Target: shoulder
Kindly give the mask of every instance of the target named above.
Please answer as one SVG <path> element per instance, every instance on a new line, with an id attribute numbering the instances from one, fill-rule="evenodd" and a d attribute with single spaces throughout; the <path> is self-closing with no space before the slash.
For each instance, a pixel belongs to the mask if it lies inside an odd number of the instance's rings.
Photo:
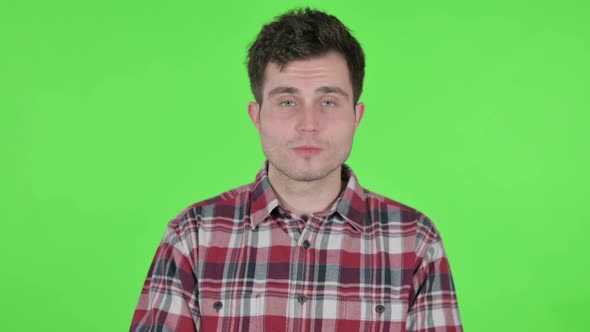
<path id="1" fill-rule="evenodd" d="M 380 230 L 389 235 L 389 237 L 402 238 L 413 250 L 417 257 L 425 257 L 430 255 L 429 261 L 434 260 L 435 256 L 441 255 L 442 251 L 441 237 L 439 232 L 432 220 L 419 210 L 391 199 L 367 190 L 365 190 L 365 200 L 369 211 L 368 216 L 370 223 L 367 225 L 370 233 Z"/>
<path id="2" fill-rule="evenodd" d="M 415 208 L 402 203 L 398 201 L 363 188 L 366 207 L 367 209 L 368 225 L 395 226 L 409 228 L 421 236 L 428 234 L 432 237 L 438 237 L 438 232 L 432 220 L 419 210 Z"/>
<path id="3" fill-rule="evenodd" d="M 243 221 L 249 201 L 251 184 L 247 184 L 224 192 L 208 199 L 196 202 L 185 208 L 170 221 L 168 227 L 178 233 L 179 237 L 187 233 L 196 231 L 202 222 L 209 222 L 213 220 L 226 220 L 232 222 Z"/>

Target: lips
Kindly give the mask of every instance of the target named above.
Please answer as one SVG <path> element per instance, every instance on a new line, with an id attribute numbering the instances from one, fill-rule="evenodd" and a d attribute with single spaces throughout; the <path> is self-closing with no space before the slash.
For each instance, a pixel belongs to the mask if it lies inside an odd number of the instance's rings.
<path id="1" fill-rule="evenodd" d="M 313 156 L 318 154 L 321 153 L 322 149 L 316 146 L 310 145 L 302 145 L 304 146 L 300 146 L 293 149 L 297 154 L 304 156 Z"/>

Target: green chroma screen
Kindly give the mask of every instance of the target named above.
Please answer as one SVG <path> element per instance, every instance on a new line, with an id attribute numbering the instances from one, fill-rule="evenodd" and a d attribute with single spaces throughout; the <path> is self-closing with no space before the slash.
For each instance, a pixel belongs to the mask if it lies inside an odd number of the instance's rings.
<path id="1" fill-rule="evenodd" d="M 584 1 L 256 1 L 57 1 L 1 2 L 0 7 L 0 50 L 1 219 L 0 330 L 7 331 L 127 331 L 150 263 L 168 221 L 188 205 L 253 180 L 264 159 L 255 130 L 246 113 L 247 102 L 252 100 L 245 65 L 246 49 L 262 25 L 289 8 L 306 5 L 330 11 L 351 28 L 367 53 L 366 82 L 362 99 L 368 106 L 349 161 L 363 186 L 417 208 L 433 219 L 443 236 L 457 288 L 462 318 L 467 331 L 585 331 L 590 326 L 588 237 L 589 207 L 590 6 Z"/>

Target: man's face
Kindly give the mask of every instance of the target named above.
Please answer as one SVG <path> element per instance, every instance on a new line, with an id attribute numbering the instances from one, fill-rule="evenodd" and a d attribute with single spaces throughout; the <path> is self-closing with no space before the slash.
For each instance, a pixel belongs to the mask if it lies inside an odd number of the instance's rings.
<path id="1" fill-rule="evenodd" d="M 262 94 L 263 98 L 262 105 L 250 103 L 248 109 L 252 120 L 259 132 L 263 149 L 271 167 L 289 178 L 299 181 L 311 181 L 323 179 L 333 172 L 338 171 L 350 154 L 355 131 L 364 113 L 364 104 L 353 105 L 353 91 L 346 60 L 340 53 L 330 52 L 325 55 L 305 60 L 296 60 L 288 63 L 282 72 L 276 63 L 270 62 L 266 68 Z"/>

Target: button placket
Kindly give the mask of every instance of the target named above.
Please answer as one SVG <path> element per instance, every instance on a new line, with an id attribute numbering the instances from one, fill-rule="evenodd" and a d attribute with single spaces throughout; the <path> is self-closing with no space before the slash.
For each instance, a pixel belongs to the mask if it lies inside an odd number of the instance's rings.
<path id="1" fill-rule="evenodd" d="M 301 231 L 299 229 L 297 225 L 297 220 L 293 219 L 291 215 L 287 213 L 284 213 L 280 216 L 282 216 L 284 224 L 285 224 L 288 235 L 293 239 L 296 244 L 300 239 L 301 235 Z"/>
<path id="2" fill-rule="evenodd" d="M 301 238 L 305 238 L 306 239 L 301 242 L 301 246 L 305 249 L 309 249 L 311 247 L 311 243 L 309 240 L 313 233 L 312 229 L 313 227 L 317 227 L 317 225 L 311 226 L 310 225 L 306 223 L 305 227 L 301 233 Z M 312 220 L 307 220 L 309 221 L 307 222 L 312 221 L 316 223 L 321 220 L 321 218 L 316 216 L 311 217 Z"/>

